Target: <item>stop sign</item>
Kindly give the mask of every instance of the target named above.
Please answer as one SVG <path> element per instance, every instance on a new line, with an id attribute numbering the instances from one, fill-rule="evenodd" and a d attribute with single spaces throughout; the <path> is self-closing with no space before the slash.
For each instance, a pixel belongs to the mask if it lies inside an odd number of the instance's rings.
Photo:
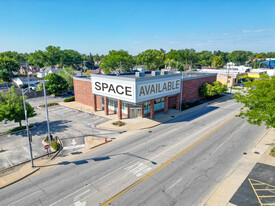
<path id="1" fill-rule="evenodd" d="M 44 147 L 45 149 L 49 149 L 50 146 L 49 145 L 45 145 Z"/>

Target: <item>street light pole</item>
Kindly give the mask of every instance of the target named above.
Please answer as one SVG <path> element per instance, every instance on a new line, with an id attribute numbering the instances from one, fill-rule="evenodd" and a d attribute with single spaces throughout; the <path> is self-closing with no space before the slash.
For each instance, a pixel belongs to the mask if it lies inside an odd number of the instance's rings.
<path id="1" fill-rule="evenodd" d="M 28 65 L 28 61 L 26 61 L 26 68 L 28 80 L 28 87 L 30 90 L 30 83 L 29 78 Z"/>
<path id="2" fill-rule="evenodd" d="M 25 116 L 26 126 L 27 134 L 29 145 L 30 154 L 31 160 L 31 166 L 34 167 L 33 158 L 32 151 L 31 142 L 29 128 L 27 116 L 27 112 L 25 102 L 25 93 L 23 88 L 22 91 L 23 101 Z M 25 90 L 27 92 L 28 90 L 29 89 Z"/>
<path id="3" fill-rule="evenodd" d="M 48 113 L 47 102 L 46 93 L 45 84 L 45 80 L 43 80 L 43 84 L 44 96 L 45 103 L 46 113 L 47 121 L 48 135 L 48 141 L 50 145 L 51 142 L 50 130 L 49 121 Z"/>
<path id="4" fill-rule="evenodd" d="M 180 92 L 181 90 L 180 101 L 180 113 L 182 110 L 182 97 L 183 87 L 182 89 L 183 85 L 182 86 L 183 78 L 183 71 L 182 73 L 181 82 L 180 83 L 181 87 Z"/>

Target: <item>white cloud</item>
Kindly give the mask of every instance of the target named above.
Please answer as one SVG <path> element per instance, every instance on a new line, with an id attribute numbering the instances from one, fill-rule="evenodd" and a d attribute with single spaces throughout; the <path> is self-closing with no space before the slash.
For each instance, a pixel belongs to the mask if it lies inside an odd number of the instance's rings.
<path id="1" fill-rule="evenodd" d="M 243 30 L 243 33 L 258 33 L 266 31 L 273 31 L 273 28 L 265 28 L 267 29 L 263 29 L 251 30 Z"/>

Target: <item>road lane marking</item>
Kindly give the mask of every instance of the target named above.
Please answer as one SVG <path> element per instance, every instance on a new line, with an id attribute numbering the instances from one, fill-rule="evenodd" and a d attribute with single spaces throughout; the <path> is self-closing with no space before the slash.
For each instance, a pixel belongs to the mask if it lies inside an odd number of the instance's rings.
<path id="1" fill-rule="evenodd" d="M 176 184 L 180 182 L 183 178 L 181 178 L 177 181 L 166 190 L 168 190 L 175 186 Z"/>
<path id="2" fill-rule="evenodd" d="M 63 198 L 58 200 L 58 201 L 55 202 L 48 206 L 52 206 L 55 205 L 61 201 L 62 201 L 67 198 L 80 191 L 84 189 L 85 188 L 89 187 L 91 184 L 89 184 L 80 189 L 70 194 Z"/>
<path id="3" fill-rule="evenodd" d="M 106 206 L 121 196 L 126 193 L 133 188 L 151 176 L 162 169 L 181 156 L 197 145 L 205 139 L 214 133 L 222 127 L 227 124 L 231 121 L 237 117 L 235 115 L 229 119 L 214 129 L 204 136 L 188 147 L 161 165 L 149 173 L 148 173 L 138 180 L 121 191 L 115 195 L 104 202 L 105 203 L 100 204 L 100 206 Z"/>
<path id="4" fill-rule="evenodd" d="M 37 191 L 33 193 L 18 200 L 8 205 L 9 206 L 14 204 L 18 202 L 31 196 L 35 194 L 40 192 L 41 191 Z"/>
<path id="5" fill-rule="evenodd" d="M 110 173 L 109 173 L 98 179 L 99 180 L 101 180 L 115 172 L 119 170 L 127 165 L 132 163 L 133 162 L 137 160 L 134 160 L 126 164 L 121 167 L 119 167 L 119 168 L 115 170 Z"/>
<path id="6" fill-rule="evenodd" d="M 85 191 L 80 194 L 74 198 L 74 202 L 80 201 L 79 200 L 79 198 L 83 195 L 91 191 L 90 189 L 89 189 Z"/>

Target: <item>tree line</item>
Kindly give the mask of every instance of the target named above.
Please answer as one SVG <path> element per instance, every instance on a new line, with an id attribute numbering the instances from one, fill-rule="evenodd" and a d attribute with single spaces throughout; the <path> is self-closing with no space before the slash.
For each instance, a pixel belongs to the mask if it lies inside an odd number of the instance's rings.
<path id="1" fill-rule="evenodd" d="M 181 71 L 199 67 L 202 66 L 209 66 L 221 68 L 228 62 L 232 61 L 238 65 L 242 65 L 248 62 L 252 58 L 256 59 L 275 58 L 275 52 L 261 53 L 254 53 L 250 51 L 237 50 L 232 52 L 214 51 L 200 51 L 198 52 L 193 49 L 181 49 L 177 50 L 171 49 L 168 53 L 163 49 L 158 50 L 156 49 L 149 49 L 140 53 L 135 56 L 131 55 L 128 51 L 122 50 L 117 51 L 113 50 L 109 51 L 107 55 L 91 55 L 81 54 L 74 50 L 65 49 L 63 50 L 57 46 L 49 46 L 44 50 L 46 51 L 38 50 L 32 53 L 21 53 L 10 51 L 0 53 L 0 79 L 9 80 L 12 71 L 18 71 L 19 65 L 26 62 L 30 65 L 42 67 L 57 66 L 61 68 L 66 67 L 71 67 L 77 70 L 79 70 L 85 67 L 92 70 L 95 61 L 99 61 L 102 63 L 98 66 L 106 72 L 104 73 L 109 73 L 113 71 L 122 72 L 128 72 L 136 65 L 141 65 L 145 67 L 149 70 L 156 70 L 164 68 L 166 66 L 176 67 Z M 250 62 L 251 66 L 258 66 L 251 62 Z"/>

